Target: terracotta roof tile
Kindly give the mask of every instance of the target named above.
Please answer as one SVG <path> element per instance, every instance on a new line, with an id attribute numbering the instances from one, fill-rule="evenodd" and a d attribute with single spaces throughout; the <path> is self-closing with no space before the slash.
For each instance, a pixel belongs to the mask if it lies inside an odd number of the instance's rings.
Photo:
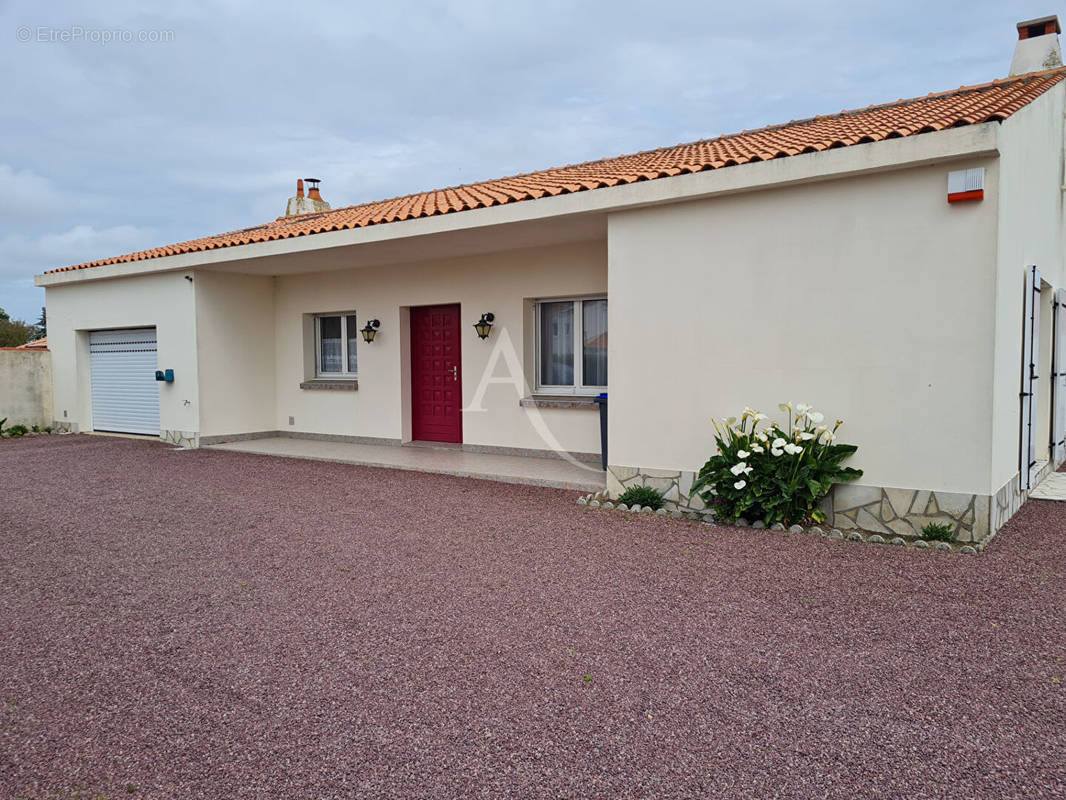
<path id="1" fill-rule="evenodd" d="M 468 210 L 679 175 L 943 130 L 951 127 L 1004 120 L 1063 80 L 1066 67 L 935 94 L 786 123 L 726 136 L 494 180 L 421 193 L 324 212 L 286 218 L 240 230 L 50 271 L 61 272 L 247 244 L 363 227 Z"/>

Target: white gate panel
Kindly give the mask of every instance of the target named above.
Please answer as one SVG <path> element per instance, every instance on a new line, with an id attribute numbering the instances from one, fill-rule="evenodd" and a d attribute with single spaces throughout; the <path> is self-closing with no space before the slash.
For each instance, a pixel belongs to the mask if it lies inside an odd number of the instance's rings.
<path id="1" fill-rule="evenodd" d="M 1051 442 L 1050 452 L 1053 462 L 1057 463 L 1066 458 L 1066 290 L 1060 289 L 1055 291 L 1053 327 L 1054 334 L 1052 378 L 1053 396 L 1053 410 Z"/>
<path id="2" fill-rule="evenodd" d="M 1023 349 L 1021 404 L 1021 437 L 1020 486 L 1022 490 L 1032 488 L 1036 477 L 1036 420 L 1038 379 L 1040 315 L 1040 294 L 1041 278 L 1037 266 L 1029 266 L 1025 273 Z"/>
<path id="3" fill-rule="evenodd" d="M 156 328 L 133 329 L 90 332 L 89 339 L 93 430 L 158 435 L 160 431 L 159 408 L 159 387 L 154 375 L 157 368 L 157 351 Z"/>

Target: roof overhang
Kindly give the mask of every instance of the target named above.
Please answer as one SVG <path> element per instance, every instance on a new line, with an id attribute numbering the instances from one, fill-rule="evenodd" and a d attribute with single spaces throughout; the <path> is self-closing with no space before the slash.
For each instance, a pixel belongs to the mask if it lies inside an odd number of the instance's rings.
<path id="1" fill-rule="evenodd" d="M 35 276 L 35 286 L 56 287 L 80 282 L 193 269 L 207 269 L 273 275 L 411 261 L 433 252 L 434 257 L 511 249 L 556 241 L 604 238 L 606 216 L 612 212 L 724 195 L 862 175 L 968 158 L 998 156 L 998 123 L 990 122 L 702 172 L 429 217 L 283 239 Z"/>

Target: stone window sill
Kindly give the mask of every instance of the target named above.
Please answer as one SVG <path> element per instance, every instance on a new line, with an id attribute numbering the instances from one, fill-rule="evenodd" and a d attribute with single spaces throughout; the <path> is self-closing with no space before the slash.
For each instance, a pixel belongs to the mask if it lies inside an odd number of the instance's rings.
<path id="1" fill-rule="evenodd" d="M 566 395 L 568 396 L 533 396 L 520 399 L 520 406 L 528 408 L 584 409 L 597 409 L 598 407 L 594 397 L 586 396 Z"/>
<path id="2" fill-rule="evenodd" d="M 358 379 L 316 379 L 306 380 L 300 383 L 300 389 L 307 390 L 350 391 L 354 391 L 358 390 Z"/>

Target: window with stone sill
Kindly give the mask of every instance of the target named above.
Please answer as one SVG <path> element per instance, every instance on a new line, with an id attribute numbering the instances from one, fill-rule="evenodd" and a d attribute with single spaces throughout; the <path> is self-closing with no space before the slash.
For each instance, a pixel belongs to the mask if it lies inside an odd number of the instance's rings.
<path id="1" fill-rule="evenodd" d="M 536 395 L 595 395 L 607 390 L 607 298 L 544 300 L 535 303 L 536 347 Z"/>
<path id="2" fill-rule="evenodd" d="M 335 314 L 320 314 L 315 316 L 316 366 L 315 377 L 341 380 L 358 378 L 357 341 L 360 335 L 355 312 L 344 312 Z"/>

